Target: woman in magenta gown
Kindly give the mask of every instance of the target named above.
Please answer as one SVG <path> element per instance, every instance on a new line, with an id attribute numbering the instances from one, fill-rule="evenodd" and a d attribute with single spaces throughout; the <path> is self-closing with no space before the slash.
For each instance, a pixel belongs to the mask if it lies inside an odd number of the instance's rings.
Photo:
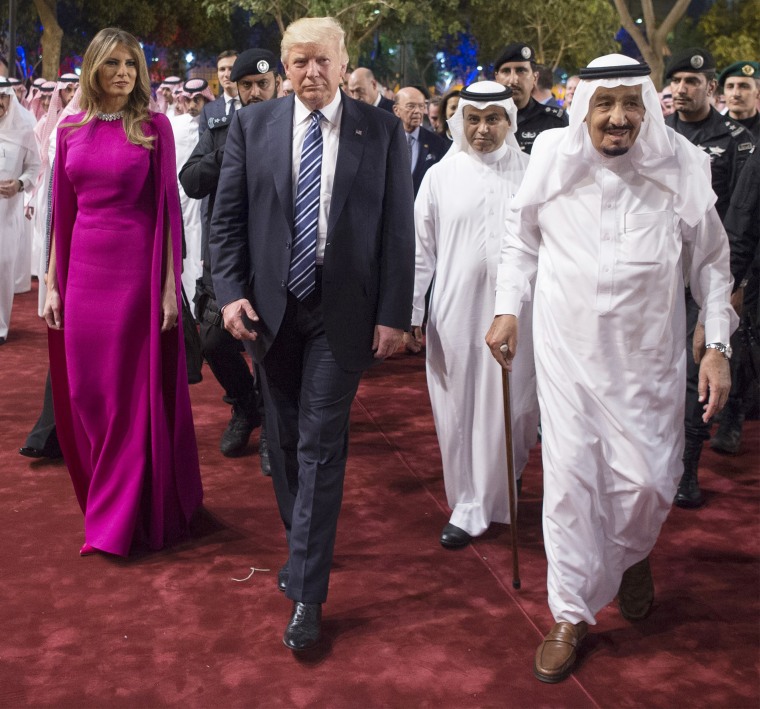
<path id="1" fill-rule="evenodd" d="M 187 537 L 191 518 L 202 502 L 202 489 L 187 381 L 182 330 L 178 327 L 181 227 L 173 139 L 167 117 L 149 111 L 150 87 L 145 59 L 136 38 L 125 32 L 110 27 L 97 34 L 84 55 L 81 74 L 82 110 L 59 128 L 54 168 L 52 242 L 44 316 L 49 326 L 49 348 L 55 413 L 61 447 L 85 521 L 83 555 L 97 551 L 126 556 L 135 548 L 158 549 Z"/>

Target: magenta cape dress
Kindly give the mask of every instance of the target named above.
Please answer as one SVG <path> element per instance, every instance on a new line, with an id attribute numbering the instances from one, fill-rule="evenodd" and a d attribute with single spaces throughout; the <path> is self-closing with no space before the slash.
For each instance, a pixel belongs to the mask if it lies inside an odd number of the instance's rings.
<path id="1" fill-rule="evenodd" d="M 187 380 L 182 326 L 161 335 L 161 299 L 166 218 L 171 226 L 175 280 L 179 291 L 181 264 L 181 222 L 172 133 L 168 119 L 156 113 L 143 130 L 156 137 L 151 150 L 128 143 L 121 121 L 105 122 L 97 119 L 79 128 L 59 128 L 54 169 L 53 216 L 59 289 L 63 305 L 63 330 L 49 330 L 50 366 L 58 437 L 85 521 L 85 541 L 100 551 L 125 556 L 135 547 L 161 548 L 188 536 L 190 518 L 202 502 L 202 488 Z M 72 123 L 82 119 L 81 114 L 72 116 Z"/>

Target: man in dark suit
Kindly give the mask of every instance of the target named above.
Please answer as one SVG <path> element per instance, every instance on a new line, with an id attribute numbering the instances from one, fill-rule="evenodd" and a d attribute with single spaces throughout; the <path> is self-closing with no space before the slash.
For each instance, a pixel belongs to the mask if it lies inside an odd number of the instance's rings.
<path id="1" fill-rule="evenodd" d="M 347 57 L 343 31 L 333 18 L 305 18 L 290 24 L 282 38 L 282 62 L 296 94 L 250 106 L 235 114 L 229 130 L 212 221 L 210 241 L 213 283 L 227 331 L 247 343 L 254 359 L 262 367 L 273 484 L 288 543 L 290 556 L 277 577 L 294 606 L 282 641 L 292 650 L 304 650 L 319 643 L 322 603 L 326 600 L 346 463 L 350 408 L 363 370 L 395 352 L 410 321 L 414 271 L 413 195 L 406 142 L 401 124 L 393 116 L 351 99 L 338 90 Z"/>
<path id="2" fill-rule="evenodd" d="M 348 82 L 348 92 L 351 97 L 357 100 L 383 109 L 393 113 L 393 101 L 383 96 L 379 89 L 376 79 L 372 71 L 367 68 L 359 67 L 352 72 Z"/>
<path id="3" fill-rule="evenodd" d="M 394 105 L 394 112 L 401 120 L 406 136 L 411 163 L 414 194 L 416 196 L 423 178 L 428 169 L 442 158 L 449 148 L 449 144 L 444 139 L 422 126 L 427 106 L 425 98 L 421 91 L 413 87 L 406 87 L 399 90 L 396 95 Z"/>
<path id="4" fill-rule="evenodd" d="M 241 104 L 238 96 L 237 83 L 231 80 L 231 71 L 238 54 L 237 50 L 231 49 L 220 53 L 217 58 L 217 74 L 221 92 L 217 99 L 205 106 L 201 114 L 199 133 L 202 134 L 209 127 L 209 119 L 221 118 L 240 108 Z"/>

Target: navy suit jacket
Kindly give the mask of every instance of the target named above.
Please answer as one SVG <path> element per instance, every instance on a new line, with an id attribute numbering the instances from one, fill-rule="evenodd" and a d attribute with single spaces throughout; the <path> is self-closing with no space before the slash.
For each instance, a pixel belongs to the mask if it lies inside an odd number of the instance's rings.
<path id="1" fill-rule="evenodd" d="M 419 150 L 416 164 L 412 174 L 414 194 L 416 196 L 420 187 L 423 178 L 428 169 L 441 160 L 450 147 L 450 143 L 435 133 L 423 127 L 420 127 L 419 136 Z"/>
<path id="2" fill-rule="evenodd" d="M 395 114 L 393 110 L 394 102 L 386 97 L 381 95 L 380 100 L 377 107 L 385 110 Z"/>
<path id="3" fill-rule="evenodd" d="M 201 112 L 200 116 L 199 135 L 203 133 L 208 127 L 208 122 L 210 118 L 220 118 L 226 116 L 226 106 L 224 93 L 213 101 L 206 103 Z"/>
<path id="4" fill-rule="evenodd" d="M 394 116 L 341 94 L 343 105 L 338 152 L 322 274 L 322 305 L 326 337 L 337 364 L 348 371 L 362 370 L 375 362 L 371 348 L 376 324 L 405 329 L 410 325 L 414 275 L 415 245 L 412 189 L 408 150 L 401 122 Z M 294 100 L 292 96 L 250 105 L 236 112 L 229 129 L 211 226 L 210 245 L 214 287 L 220 307 L 243 297 L 249 299 L 261 320 L 255 325 L 260 337 L 251 344 L 255 361 L 262 361 L 281 325 L 287 301 L 287 281 L 293 235 L 292 137 Z"/>

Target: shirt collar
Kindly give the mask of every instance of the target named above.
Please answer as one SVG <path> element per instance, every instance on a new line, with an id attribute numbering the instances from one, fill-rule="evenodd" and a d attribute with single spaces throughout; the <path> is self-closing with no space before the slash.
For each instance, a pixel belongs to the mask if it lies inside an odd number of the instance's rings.
<path id="1" fill-rule="evenodd" d="M 412 132 L 408 133 L 407 132 L 407 136 L 412 138 L 417 141 L 421 140 L 420 139 L 419 137 L 420 133 L 420 126 L 417 126 Z"/>
<path id="2" fill-rule="evenodd" d="M 333 100 L 327 105 L 320 109 L 318 109 L 323 116 L 325 120 L 334 125 L 337 125 L 338 114 L 341 104 L 341 91 L 338 90 Z M 306 120 L 312 114 L 312 109 L 308 107 L 295 95 L 294 125 L 297 125 Z"/>

